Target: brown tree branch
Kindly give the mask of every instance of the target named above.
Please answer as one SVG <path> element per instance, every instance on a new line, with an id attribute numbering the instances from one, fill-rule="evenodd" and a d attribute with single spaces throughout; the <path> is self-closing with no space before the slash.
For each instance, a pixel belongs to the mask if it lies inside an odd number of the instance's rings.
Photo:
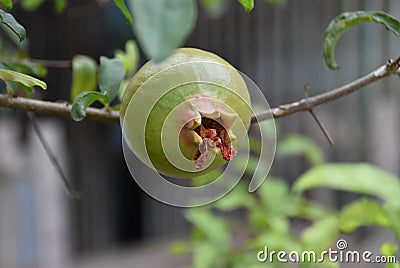
<path id="1" fill-rule="evenodd" d="M 338 99 L 348 95 L 364 87 L 391 75 L 397 74 L 400 66 L 400 57 L 393 61 L 390 61 L 385 65 L 378 68 L 372 72 L 357 79 L 349 83 L 321 94 L 312 97 L 308 97 L 292 103 L 282 105 L 252 116 L 252 122 L 267 120 L 272 118 L 277 118 L 290 115 L 298 112 L 309 111 L 318 106 Z M 71 104 L 63 103 L 59 103 L 21 97 L 13 97 L 4 94 L 0 94 L 0 107 L 4 107 L 26 111 L 32 111 L 38 113 L 48 114 L 67 117 L 70 117 L 71 108 Z M 106 111 L 105 109 L 89 108 L 86 113 L 86 118 L 90 120 L 119 123 L 119 113 L 115 111 Z"/>
<path id="2" fill-rule="evenodd" d="M 400 66 L 400 57 L 394 61 L 390 61 L 385 65 L 378 68 L 372 72 L 357 79 L 349 83 L 321 94 L 312 97 L 304 98 L 298 101 L 292 103 L 281 105 L 268 111 L 263 112 L 252 117 L 252 122 L 267 120 L 272 117 L 277 118 L 290 115 L 295 113 L 312 110 L 315 107 L 330 102 L 348 95 L 364 87 L 384 78 L 397 73 Z"/>
<path id="3" fill-rule="evenodd" d="M 4 94 L 0 94 L 0 106 L 9 108 L 14 109 L 26 111 L 32 111 L 36 113 L 54 115 L 66 117 L 71 117 L 71 113 L 70 115 L 72 105 L 68 103 L 61 103 L 53 102 L 21 97 L 13 97 Z M 119 113 L 115 111 L 107 111 L 104 109 L 92 108 L 88 108 L 86 112 L 86 118 L 92 120 L 106 122 L 119 122 Z"/>

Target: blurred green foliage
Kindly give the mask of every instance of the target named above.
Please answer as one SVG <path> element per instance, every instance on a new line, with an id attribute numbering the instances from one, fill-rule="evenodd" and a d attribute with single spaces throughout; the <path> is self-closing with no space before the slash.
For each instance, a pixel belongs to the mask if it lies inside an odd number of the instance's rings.
<path id="1" fill-rule="evenodd" d="M 212 204 L 197 208 L 187 209 L 186 219 L 193 224 L 190 240 L 176 242 L 171 245 L 171 252 L 178 255 L 191 253 L 193 257 L 193 268 L 209 267 L 291 267 L 292 264 L 273 262 L 260 263 L 257 259 L 257 253 L 267 245 L 269 251 L 302 252 L 310 250 L 316 252 L 317 259 L 321 252 L 329 248 L 336 249 L 336 243 L 341 234 L 350 233 L 362 226 L 378 226 L 391 230 L 400 241 L 398 220 L 400 213 L 400 181 L 396 177 L 368 164 L 326 163 L 322 152 L 314 142 L 302 136 L 291 134 L 278 142 L 277 158 L 299 156 L 304 157 L 311 164 L 311 168 L 303 174 L 301 174 L 291 187 L 284 179 L 270 176 L 255 193 L 248 193 L 247 184 L 242 180 L 229 194 Z M 360 198 L 349 204 L 340 210 L 328 209 L 307 197 L 304 192 L 318 187 L 322 187 L 360 194 Z M 332 263 L 326 257 L 323 263 L 302 262 L 299 267 L 339 267 L 339 263 Z M 385 242 L 380 253 L 387 256 L 396 255 L 397 246 Z M 258 160 L 254 157 L 249 159 L 247 173 L 251 173 Z M 397 264 L 387 264 L 387 268 L 396 267 Z M 208 182 L 206 178 L 202 178 L 202 184 Z M 212 177 L 219 176 L 217 172 Z"/>

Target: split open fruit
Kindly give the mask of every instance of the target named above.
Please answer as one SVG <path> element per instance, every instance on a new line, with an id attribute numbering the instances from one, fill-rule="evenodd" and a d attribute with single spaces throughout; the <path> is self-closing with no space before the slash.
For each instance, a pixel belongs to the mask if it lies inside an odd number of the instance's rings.
<path id="1" fill-rule="evenodd" d="M 222 166 L 234 157 L 237 150 L 246 137 L 252 114 L 248 89 L 240 73 L 227 62 L 214 54 L 202 50 L 191 48 L 180 48 L 166 60 L 158 64 L 151 61 L 145 64 L 132 78 L 125 93 L 121 106 L 120 119 L 125 142 L 138 158 L 161 174 L 172 177 L 185 177 L 190 178 L 205 174 Z"/>

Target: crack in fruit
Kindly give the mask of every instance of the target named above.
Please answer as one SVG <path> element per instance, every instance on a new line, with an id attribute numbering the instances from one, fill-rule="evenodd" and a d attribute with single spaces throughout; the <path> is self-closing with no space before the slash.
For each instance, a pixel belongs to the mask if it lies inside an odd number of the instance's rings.
<path id="1" fill-rule="evenodd" d="M 201 120 L 202 123 L 197 127 L 193 130 L 202 138 L 202 141 L 199 145 L 198 149 L 194 157 L 196 169 L 202 169 L 206 162 L 208 154 L 209 148 L 220 148 L 221 153 L 224 160 L 228 161 L 232 159 L 236 155 L 236 151 L 231 145 L 231 140 L 227 131 L 218 121 L 208 118 L 202 117 Z"/>

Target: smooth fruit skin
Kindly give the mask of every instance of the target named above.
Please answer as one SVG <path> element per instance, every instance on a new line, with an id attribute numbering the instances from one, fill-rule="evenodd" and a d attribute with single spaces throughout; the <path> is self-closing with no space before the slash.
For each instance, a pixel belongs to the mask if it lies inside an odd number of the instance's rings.
<path id="1" fill-rule="evenodd" d="M 121 124 L 127 144 L 142 161 L 154 167 L 159 173 L 171 177 L 190 178 L 205 174 L 221 166 L 227 162 L 217 147 L 210 151 L 211 156 L 215 150 L 216 156 L 213 162 L 207 167 L 201 170 L 195 169 L 194 156 L 198 153 L 200 138 L 193 129 L 202 122 L 200 116 L 212 118 L 222 123 L 229 133 L 236 137 L 231 143 L 233 147 L 238 148 L 240 143 L 247 134 L 250 123 L 251 114 L 250 99 L 246 85 L 241 76 L 229 63 L 212 53 L 193 48 L 182 48 L 176 50 L 174 54 L 160 64 L 155 64 L 151 61 L 145 64 L 132 78 L 125 93 L 121 106 L 120 114 Z M 181 154 L 185 157 L 182 161 L 178 161 L 177 166 L 170 163 L 170 159 Z M 179 144 L 175 150 L 169 151 L 170 155 L 166 154 L 164 149 L 171 144 Z M 196 120 L 187 121 L 194 116 Z M 212 158 L 209 154 L 210 162 Z"/>

